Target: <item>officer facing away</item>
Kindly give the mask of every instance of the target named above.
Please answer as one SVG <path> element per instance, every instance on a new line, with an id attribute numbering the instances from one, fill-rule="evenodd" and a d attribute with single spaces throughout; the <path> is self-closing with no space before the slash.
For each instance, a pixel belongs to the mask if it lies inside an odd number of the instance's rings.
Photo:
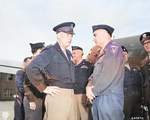
<path id="1" fill-rule="evenodd" d="M 148 54 L 146 58 L 141 62 L 141 68 L 142 84 L 143 90 L 144 104 L 148 107 L 149 113 L 149 117 L 150 115 L 150 32 L 147 32 L 143 33 L 140 37 L 140 42 L 141 42 L 145 49 Z"/>
<path id="2" fill-rule="evenodd" d="M 92 64 L 93 62 L 93 66 L 97 60 L 98 56 L 99 57 L 101 49 L 102 48 L 96 45 L 94 46 L 90 49 L 90 51 L 88 55 L 87 54 L 86 60 L 91 62 Z"/>
<path id="3" fill-rule="evenodd" d="M 53 28 L 53 29 L 56 33 L 57 38 L 57 42 L 53 45 L 50 45 L 45 48 L 40 54 L 31 61 L 27 67 L 27 75 L 30 80 L 35 87 L 41 92 L 43 92 L 47 94 L 45 100 L 45 104 L 46 110 L 44 118 L 44 120 L 75 120 L 77 119 L 76 108 L 74 92 L 74 85 L 75 81 L 74 72 L 74 65 L 72 61 L 71 60 L 71 53 L 69 50 L 65 49 L 71 44 L 73 35 L 74 34 L 73 29 L 75 27 L 75 23 L 71 22 L 67 22 L 60 24 Z M 48 82 L 48 87 L 44 82 L 44 78 L 43 78 L 41 73 L 44 69 L 45 73 L 52 78 Z"/>
<path id="4" fill-rule="evenodd" d="M 15 78 L 16 86 L 18 91 L 17 92 L 15 100 L 14 109 L 14 120 L 24 120 L 25 115 L 24 110 L 23 101 L 25 93 L 24 86 L 25 72 L 26 67 L 27 65 L 31 59 L 30 57 L 26 57 L 23 62 L 23 69 L 17 71 Z"/>
<path id="5" fill-rule="evenodd" d="M 124 110 L 125 118 L 124 120 L 140 119 L 138 120 L 142 119 L 141 116 L 141 86 L 140 88 L 141 84 L 141 79 L 138 69 L 132 65 L 131 66 L 129 62 L 128 61 L 128 50 L 123 46 L 121 46 L 123 51 L 126 58 L 125 68 L 124 81 Z"/>
<path id="6" fill-rule="evenodd" d="M 93 119 L 96 120 L 123 120 L 124 118 L 123 108 L 124 100 L 123 86 L 124 74 L 124 69 L 125 57 L 122 50 L 120 45 L 112 41 L 111 42 L 111 37 L 114 30 L 113 28 L 107 25 L 94 25 L 93 28 L 93 33 L 95 44 L 103 48 L 101 54 L 94 66 L 93 76 L 92 80 L 88 83 L 86 90 L 86 94 L 90 101 L 93 101 L 92 110 Z"/>
<path id="7" fill-rule="evenodd" d="M 83 49 L 80 47 L 76 46 L 72 46 L 72 55 L 75 66 L 75 86 L 74 90 L 75 96 L 77 103 L 77 105 L 79 112 L 81 120 L 91 120 L 90 116 L 91 114 L 90 115 L 91 110 L 91 106 L 87 104 L 86 90 L 85 89 L 88 82 L 88 78 L 89 78 L 93 71 L 93 67 L 92 63 L 91 63 L 87 61 L 82 58 L 83 54 Z"/>

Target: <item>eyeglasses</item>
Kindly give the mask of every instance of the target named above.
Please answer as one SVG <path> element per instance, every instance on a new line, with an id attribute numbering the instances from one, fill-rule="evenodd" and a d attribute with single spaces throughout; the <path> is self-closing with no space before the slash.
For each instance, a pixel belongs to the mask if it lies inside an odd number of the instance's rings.
<path id="1" fill-rule="evenodd" d="M 150 43 L 150 41 L 146 42 L 144 43 L 143 41 L 143 46 L 149 45 Z"/>

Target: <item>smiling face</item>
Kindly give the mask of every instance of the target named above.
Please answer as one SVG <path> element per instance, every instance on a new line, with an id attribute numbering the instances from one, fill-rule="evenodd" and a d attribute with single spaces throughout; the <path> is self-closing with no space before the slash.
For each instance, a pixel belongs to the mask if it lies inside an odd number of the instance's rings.
<path id="1" fill-rule="evenodd" d="M 72 52 L 72 56 L 74 61 L 77 61 L 82 58 L 83 52 L 82 50 L 76 49 L 78 50 L 73 50 Z"/>
<path id="2" fill-rule="evenodd" d="M 61 47 L 66 48 L 69 46 L 70 46 L 70 43 L 71 45 L 73 35 L 71 34 L 66 33 L 62 32 L 60 32 L 57 34 L 57 38 L 59 39 L 57 39 L 59 44 L 60 44 Z"/>
<path id="3" fill-rule="evenodd" d="M 145 49 L 149 54 L 150 52 L 150 39 L 143 41 L 143 45 Z"/>

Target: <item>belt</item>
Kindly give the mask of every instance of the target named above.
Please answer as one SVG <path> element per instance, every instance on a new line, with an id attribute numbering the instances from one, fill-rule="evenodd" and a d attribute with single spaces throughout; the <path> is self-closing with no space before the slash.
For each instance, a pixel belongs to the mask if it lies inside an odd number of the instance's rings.
<path id="1" fill-rule="evenodd" d="M 139 91 L 140 90 L 131 88 L 125 87 L 124 88 L 124 92 L 130 92 L 134 94 L 134 93 L 139 92 Z"/>
<path id="2" fill-rule="evenodd" d="M 56 86 L 62 88 L 70 89 L 74 89 L 75 84 L 73 83 L 64 83 L 56 81 L 49 81 L 49 86 Z"/>

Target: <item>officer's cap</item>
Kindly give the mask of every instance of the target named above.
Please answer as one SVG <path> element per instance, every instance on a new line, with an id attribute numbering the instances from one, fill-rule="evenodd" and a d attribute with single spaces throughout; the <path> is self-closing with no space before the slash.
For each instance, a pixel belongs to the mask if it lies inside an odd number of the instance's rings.
<path id="1" fill-rule="evenodd" d="M 72 46 L 72 51 L 75 50 L 82 50 L 83 52 L 83 49 L 81 47 L 77 46 Z"/>
<path id="2" fill-rule="evenodd" d="M 123 52 L 127 52 L 128 54 L 128 50 L 123 46 L 121 46 L 121 47 L 123 51 Z"/>
<path id="3" fill-rule="evenodd" d="M 144 41 L 149 39 L 150 41 L 150 32 L 146 32 L 142 34 L 139 39 L 140 39 L 140 42 L 143 43 Z"/>
<path id="4" fill-rule="evenodd" d="M 62 23 L 54 27 L 53 29 L 56 33 L 60 32 L 64 32 L 70 34 L 75 34 L 73 30 L 74 26 L 75 28 L 75 23 L 73 22 L 64 22 L 66 23 Z"/>
<path id="5" fill-rule="evenodd" d="M 93 28 L 93 34 L 96 30 L 101 29 L 105 29 L 110 35 L 111 37 L 114 30 L 115 29 L 107 25 L 95 25 L 91 27 Z"/>
<path id="6" fill-rule="evenodd" d="M 33 43 L 35 44 L 31 43 L 30 42 L 31 49 L 39 48 L 43 48 L 45 44 L 44 42 L 41 42 L 37 43 Z"/>

